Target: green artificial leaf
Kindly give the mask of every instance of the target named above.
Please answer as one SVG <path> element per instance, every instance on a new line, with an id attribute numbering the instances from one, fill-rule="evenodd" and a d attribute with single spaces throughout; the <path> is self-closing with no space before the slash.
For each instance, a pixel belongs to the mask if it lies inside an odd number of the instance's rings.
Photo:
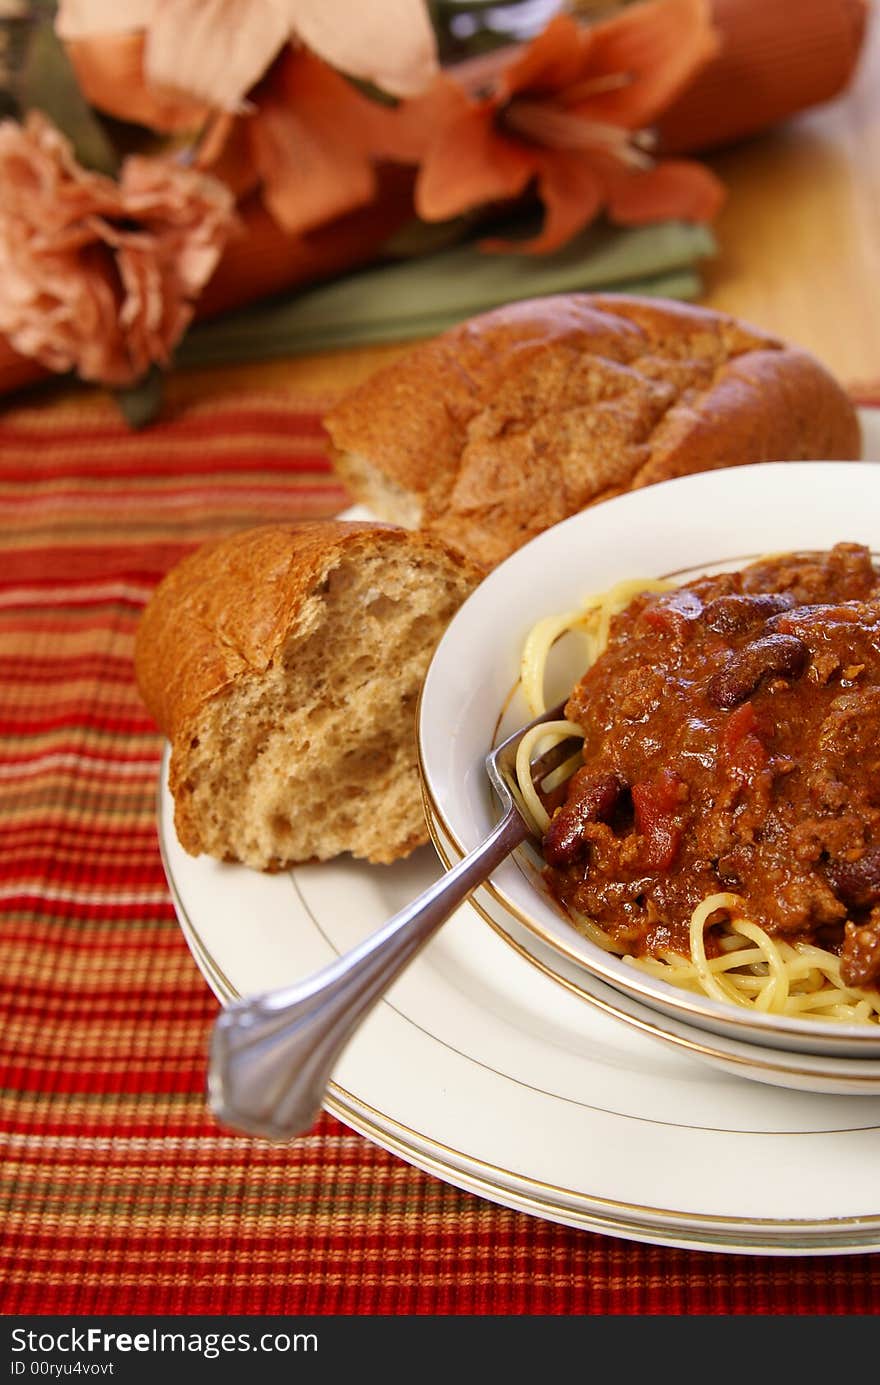
<path id="1" fill-rule="evenodd" d="M 380 264 L 192 326 L 174 354 L 176 366 L 188 367 L 263 360 L 337 348 L 426 337 L 488 309 L 524 298 L 571 292 L 620 292 L 686 299 L 697 298 L 702 288 L 698 263 L 716 252 L 716 242 L 707 226 L 672 221 L 625 229 L 597 222 L 552 255 L 486 254 L 474 243 L 456 245 L 430 255 Z"/>
<path id="2" fill-rule="evenodd" d="M 342 74 L 347 82 L 364 96 L 380 105 L 392 108 L 396 108 L 400 103 L 399 98 L 385 91 L 367 79 L 356 77 L 350 74 Z"/>
<path id="3" fill-rule="evenodd" d="M 51 18 L 44 16 L 35 23 L 25 59 L 17 79 L 17 93 L 20 109 L 24 113 L 31 109 L 41 110 L 72 143 L 76 159 L 85 167 L 112 176 L 119 170 L 119 157 L 100 119 L 83 97 L 70 62 L 63 45 L 56 35 Z"/>
<path id="4" fill-rule="evenodd" d="M 383 245 L 383 254 L 392 260 L 413 258 L 435 253 L 448 247 L 460 243 L 471 234 L 480 219 L 472 214 L 467 214 L 445 221 L 429 223 L 415 217 L 397 230 Z"/>
<path id="5" fill-rule="evenodd" d="M 164 374 L 157 366 L 153 366 L 141 379 L 131 386 L 114 391 L 114 397 L 125 420 L 132 429 L 138 430 L 154 422 L 161 412 L 164 393 Z"/>

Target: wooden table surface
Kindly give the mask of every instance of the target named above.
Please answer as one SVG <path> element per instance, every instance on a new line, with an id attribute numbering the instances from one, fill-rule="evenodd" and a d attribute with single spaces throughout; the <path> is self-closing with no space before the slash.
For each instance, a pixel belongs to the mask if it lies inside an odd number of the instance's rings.
<path id="1" fill-rule="evenodd" d="M 701 302 L 751 320 L 811 351 L 846 382 L 880 379 L 880 12 L 875 12 L 854 82 L 844 96 L 712 160 L 730 192 L 716 228 L 721 253 L 706 275 L 707 292 Z"/>
<path id="2" fill-rule="evenodd" d="M 874 14 L 854 81 L 843 96 L 710 159 L 730 193 L 715 227 L 721 253 L 705 272 L 706 291 L 700 302 L 739 315 L 813 352 L 845 383 L 880 380 L 880 14 Z M 180 376 L 172 392 L 185 396 L 248 383 L 325 394 L 363 378 L 377 366 L 408 347 L 385 345 L 224 370 L 193 371 Z"/>

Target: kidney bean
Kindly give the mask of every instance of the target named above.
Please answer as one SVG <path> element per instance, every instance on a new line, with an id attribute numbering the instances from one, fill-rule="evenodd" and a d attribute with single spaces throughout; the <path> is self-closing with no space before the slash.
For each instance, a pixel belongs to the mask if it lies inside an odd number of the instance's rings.
<path id="1" fill-rule="evenodd" d="M 545 860 L 552 866 L 571 865 L 584 851 L 583 829 L 589 823 L 610 820 L 627 786 L 615 774 L 593 775 L 587 767 L 576 772 L 572 779 L 567 802 L 552 819 L 543 841 Z"/>
<path id="2" fill-rule="evenodd" d="M 767 678 L 774 676 L 797 678 L 805 671 L 809 660 L 809 650 L 803 641 L 792 635 L 772 634 L 755 641 L 732 653 L 725 666 L 710 679 L 707 688 L 707 696 L 713 705 L 722 709 L 732 708 L 750 697 Z"/>
<path id="3" fill-rule="evenodd" d="M 731 594 L 721 596 L 708 603 L 705 609 L 705 617 L 708 627 L 715 632 L 725 634 L 741 632 L 781 612 L 790 610 L 797 604 L 794 595 L 788 592 L 744 595 Z"/>

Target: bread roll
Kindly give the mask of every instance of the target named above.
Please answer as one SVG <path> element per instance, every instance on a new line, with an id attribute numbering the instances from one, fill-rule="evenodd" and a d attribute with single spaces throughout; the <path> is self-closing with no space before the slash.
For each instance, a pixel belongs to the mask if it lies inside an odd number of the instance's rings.
<path id="1" fill-rule="evenodd" d="M 615 295 L 563 295 L 515 303 L 481 315 L 410 351 L 355 389 L 325 417 L 337 469 L 354 497 L 384 519 L 432 532 L 487 569 L 541 531 L 596 501 L 654 482 L 712 468 L 764 461 L 855 458 L 861 455 L 860 427 L 850 399 L 824 368 L 809 355 L 719 313 L 671 301 Z"/>
<path id="2" fill-rule="evenodd" d="M 434 537 L 376 524 L 330 522 L 251 529 L 195 552 L 168 573 L 149 601 L 136 633 L 135 671 L 144 702 L 171 743 L 170 779 L 178 838 L 187 850 L 270 870 L 348 852 L 373 862 L 391 862 L 427 840 L 416 757 L 416 699 L 431 655 L 450 617 L 478 580 L 479 572 Z"/>

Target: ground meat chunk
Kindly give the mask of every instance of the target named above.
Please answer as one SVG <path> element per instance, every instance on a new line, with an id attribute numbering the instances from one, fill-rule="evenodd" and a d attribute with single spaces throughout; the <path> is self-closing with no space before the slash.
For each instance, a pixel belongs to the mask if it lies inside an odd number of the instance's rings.
<path id="1" fill-rule="evenodd" d="M 880 910 L 873 910 L 869 921 L 861 924 L 850 922 L 846 925 L 841 955 L 841 977 L 847 985 L 863 988 L 876 987 L 880 976 Z"/>

